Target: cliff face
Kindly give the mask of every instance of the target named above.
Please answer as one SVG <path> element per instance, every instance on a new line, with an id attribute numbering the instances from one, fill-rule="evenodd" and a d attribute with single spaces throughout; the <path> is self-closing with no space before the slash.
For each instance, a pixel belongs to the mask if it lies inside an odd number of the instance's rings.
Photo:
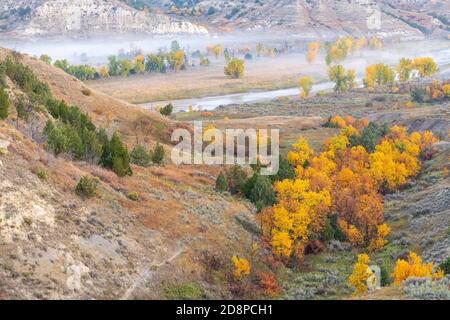
<path id="1" fill-rule="evenodd" d="M 301 32 L 303 36 L 350 34 L 356 35 L 369 33 L 384 37 L 392 37 L 415 38 L 430 34 L 445 37 L 449 34 L 450 4 L 444 0 L 431 1 L 369 0 L 267 0 L 250 1 L 244 0 L 203 0 L 189 1 L 159 0 L 81 0 L 77 1 L 65 0 L 0 0 L 0 31 L 13 31 L 20 36 L 52 36 L 57 35 L 82 36 L 94 34 L 128 33 L 171 34 L 175 33 L 190 34 L 207 34 L 207 30 L 202 24 L 221 31 L 242 30 L 246 31 L 273 30 Z"/>
<path id="2" fill-rule="evenodd" d="M 172 34 L 207 34 L 208 32 L 205 27 L 181 20 L 168 17 L 162 14 L 155 14 L 136 10 L 118 1 L 102 0 L 80 0 L 76 1 L 66 0 L 52 0 L 43 2 L 25 1 L 18 4 L 15 11 L 8 10 L 9 22 L 5 29 L 13 29 L 16 34 L 28 36 L 43 36 L 66 35 L 72 36 L 81 35 L 127 33 Z M 23 13 L 17 16 L 18 9 Z"/>
<path id="3" fill-rule="evenodd" d="M 383 1 L 367 0 L 260 0 L 256 1 L 236 0 L 223 1 L 219 0 L 208 0 L 186 1 L 180 6 L 180 1 L 168 0 L 142 0 L 141 3 L 145 2 L 149 5 L 156 6 L 173 15 L 191 17 L 192 21 L 203 21 L 211 26 L 222 27 L 230 29 L 259 30 L 263 29 L 301 31 L 305 34 L 332 34 L 349 33 L 354 34 L 367 33 L 378 34 L 379 36 L 413 38 L 424 34 L 443 35 L 449 31 L 448 18 L 450 14 L 450 4 L 445 0 L 425 1 L 387 0 Z"/>

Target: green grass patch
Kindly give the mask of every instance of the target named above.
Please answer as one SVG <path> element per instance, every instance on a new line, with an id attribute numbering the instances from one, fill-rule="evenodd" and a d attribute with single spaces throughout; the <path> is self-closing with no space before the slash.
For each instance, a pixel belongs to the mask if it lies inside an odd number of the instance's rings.
<path id="1" fill-rule="evenodd" d="M 171 300 L 199 300 L 203 296 L 203 292 L 201 288 L 197 284 L 193 283 L 183 283 L 185 284 L 171 285 L 164 288 L 164 295 L 166 299 Z"/>

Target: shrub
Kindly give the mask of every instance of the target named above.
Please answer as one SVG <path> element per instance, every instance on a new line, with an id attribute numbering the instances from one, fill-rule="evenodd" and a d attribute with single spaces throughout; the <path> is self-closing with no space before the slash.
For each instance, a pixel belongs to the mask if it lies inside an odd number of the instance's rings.
<path id="1" fill-rule="evenodd" d="M 42 169 L 43 170 L 38 170 L 36 174 L 37 175 L 39 179 L 43 180 L 47 180 L 48 179 L 48 175 L 47 171 L 46 171 Z"/>
<path id="2" fill-rule="evenodd" d="M 244 258 L 240 258 L 236 256 L 233 256 L 232 259 L 233 267 L 234 265 L 233 276 L 238 280 L 245 276 L 249 276 L 251 269 L 250 264 L 248 260 Z"/>
<path id="3" fill-rule="evenodd" d="M 388 286 L 392 283 L 392 279 L 391 278 L 387 267 L 385 266 L 387 265 L 382 264 L 380 267 L 381 287 L 382 286 Z"/>
<path id="4" fill-rule="evenodd" d="M 223 172 L 222 173 L 221 171 L 216 180 L 216 184 L 215 187 L 216 191 L 223 192 L 228 190 L 228 185 L 227 181 Z"/>
<path id="5" fill-rule="evenodd" d="M 259 287 L 261 287 L 264 296 L 266 296 L 269 298 L 275 298 L 282 290 L 282 289 L 277 280 L 276 276 L 268 273 L 260 273 L 256 276 L 258 277 Z"/>
<path id="6" fill-rule="evenodd" d="M 138 144 L 133 149 L 130 155 L 131 157 L 131 163 L 138 165 L 138 166 L 147 167 L 149 166 L 152 160 L 152 156 L 151 152 L 146 150 L 142 145 Z"/>
<path id="7" fill-rule="evenodd" d="M 403 290 L 407 296 L 417 299 L 424 300 L 450 300 L 450 281 L 448 278 L 444 278 L 437 280 L 432 280 L 428 278 L 409 278 L 403 282 Z"/>
<path id="8" fill-rule="evenodd" d="M 420 88 L 416 87 L 418 88 L 414 88 L 411 93 L 411 97 L 414 102 L 417 102 L 422 103 L 424 100 L 425 93 L 424 89 Z"/>
<path id="9" fill-rule="evenodd" d="M 335 230 L 332 225 L 330 219 L 327 219 L 323 230 L 321 236 L 321 240 L 326 241 L 330 241 L 334 239 L 335 239 Z"/>
<path id="10" fill-rule="evenodd" d="M 46 54 L 42 54 L 39 59 L 47 64 L 51 65 L 51 62 L 52 60 L 50 56 Z"/>
<path id="11" fill-rule="evenodd" d="M 90 96 L 92 92 L 91 91 L 89 88 L 84 87 L 83 89 L 82 87 L 81 93 L 82 91 L 83 95 L 88 96 Z"/>
<path id="12" fill-rule="evenodd" d="M 230 192 L 233 194 L 243 193 L 244 191 L 244 186 L 247 178 L 247 174 L 239 165 L 235 165 L 228 170 L 227 169 L 226 174 L 227 180 Z"/>
<path id="13" fill-rule="evenodd" d="M 0 87 L 0 119 L 4 120 L 5 119 L 8 117 L 8 112 L 10 105 L 10 103 L 8 95 L 4 89 L 5 88 Z"/>
<path id="14" fill-rule="evenodd" d="M 288 160 L 280 155 L 279 158 L 279 168 L 278 172 L 274 175 L 269 176 L 272 183 L 277 181 L 281 181 L 285 179 L 294 179 L 296 175 L 295 176 L 295 171 L 293 167 Z"/>
<path id="15" fill-rule="evenodd" d="M 446 260 L 439 265 L 439 269 L 443 271 L 445 275 L 446 275 L 450 274 L 450 258 L 447 258 Z"/>
<path id="16" fill-rule="evenodd" d="M 48 85 L 40 81 L 29 67 L 24 65 L 13 58 L 8 57 L 1 65 L 3 66 L 6 75 L 14 82 L 34 101 L 38 101 L 45 104 L 48 99 L 52 96 Z"/>
<path id="17" fill-rule="evenodd" d="M 411 101 L 407 101 L 404 103 L 404 107 L 408 109 L 409 109 L 413 107 L 413 102 Z"/>
<path id="18" fill-rule="evenodd" d="M 301 90 L 301 92 L 300 94 L 302 98 L 308 97 L 312 87 L 313 83 L 313 81 L 311 77 L 307 76 L 302 76 L 304 77 L 300 77 L 298 81 L 298 84 Z"/>
<path id="19" fill-rule="evenodd" d="M 172 300 L 197 300 L 201 298 L 203 294 L 202 290 L 198 286 L 197 284 L 193 283 L 183 283 L 185 284 L 175 285 L 169 286 L 164 289 L 164 294 L 167 299 Z"/>
<path id="20" fill-rule="evenodd" d="M 152 162 L 159 165 L 164 164 L 165 160 L 165 151 L 163 146 L 158 142 L 156 145 L 152 155 Z"/>
<path id="21" fill-rule="evenodd" d="M 214 116 L 214 113 L 212 112 L 206 111 L 204 111 L 200 113 L 200 116 L 205 117 L 210 117 Z"/>
<path id="22" fill-rule="evenodd" d="M 229 61 L 228 65 L 224 67 L 224 73 L 234 79 L 242 78 L 244 74 L 244 70 L 245 68 L 244 64 L 244 60 L 236 58 L 234 58 Z"/>
<path id="23" fill-rule="evenodd" d="M 29 120 L 28 119 L 28 113 L 26 112 L 24 102 L 22 98 L 17 102 L 16 106 L 17 118 L 17 124 L 20 118 L 25 121 Z"/>
<path id="24" fill-rule="evenodd" d="M 360 134 L 353 135 L 348 138 L 352 146 L 356 146 L 360 145 L 364 147 L 368 152 L 373 152 L 375 149 L 375 147 L 381 139 L 388 133 L 389 129 L 386 124 L 382 125 L 378 125 L 372 121 L 366 128 L 364 128 Z"/>
<path id="25" fill-rule="evenodd" d="M 97 178 L 93 178 L 86 176 L 80 179 L 75 189 L 75 191 L 78 196 L 87 198 L 91 198 L 95 196 L 97 192 L 97 187 L 99 182 Z"/>
<path id="26" fill-rule="evenodd" d="M 369 264 L 368 266 L 370 260 L 368 254 L 359 254 L 357 262 L 354 265 L 353 271 L 348 280 L 350 286 L 354 288 L 356 294 L 361 294 L 367 291 L 368 289 L 366 282 L 369 277 L 373 274 L 368 270 Z"/>
<path id="27" fill-rule="evenodd" d="M 256 172 L 250 179 L 248 179 L 245 185 L 245 189 L 247 198 L 256 206 L 258 212 L 259 212 L 266 207 L 274 204 L 276 200 L 274 191 L 271 182 L 267 176 L 263 176 Z"/>
<path id="28" fill-rule="evenodd" d="M 105 167 L 112 169 L 118 176 L 132 175 L 132 171 L 130 165 L 130 156 L 126 147 L 122 142 L 119 133 L 115 132 L 112 137 L 111 141 L 106 142 L 103 146 L 101 160 L 101 164 Z"/>
<path id="29" fill-rule="evenodd" d="M 133 201 L 138 201 L 140 200 L 140 196 L 137 192 L 131 191 L 132 192 L 128 192 L 127 197 L 128 198 Z"/>
<path id="30" fill-rule="evenodd" d="M 212 7 L 209 7 L 207 14 L 209 15 L 213 15 L 216 11 L 216 9 L 215 8 L 211 6 Z"/>
<path id="31" fill-rule="evenodd" d="M 432 278 L 437 279 L 442 278 L 444 272 L 440 271 L 436 273 L 432 273 L 433 269 L 433 263 L 423 263 L 421 257 L 411 251 L 408 255 L 408 260 L 398 259 L 395 266 L 392 276 L 396 285 L 400 285 L 403 281 L 409 278 L 420 277 Z"/>
<path id="32" fill-rule="evenodd" d="M 165 116 L 169 116 L 171 115 L 173 110 L 173 106 L 172 103 L 170 103 L 164 107 L 160 109 L 160 114 L 164 115 Z"/>

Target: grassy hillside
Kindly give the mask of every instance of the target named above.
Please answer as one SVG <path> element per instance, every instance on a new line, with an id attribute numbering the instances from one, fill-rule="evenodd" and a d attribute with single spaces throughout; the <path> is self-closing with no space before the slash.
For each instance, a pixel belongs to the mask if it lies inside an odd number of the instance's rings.
<path id="1" fill-rule="evenodd" d="M 35 121 L 36 132 L 40 130 L 50 116 L 41 105 L 31 104 L 28 122 L 20 121 L 17 127 L 15 110 L 16 98 L 22 96 L 28 102 L 29 98 L 14 81 L 6 77 L 5 82 L 12 102 L 9 118 L 0 122 L 0 140 L 3 148 L 0 155 L 1 189 L 0 218 L 0 273 L 3 280 L 0 289 L 2 298 L 138 298 L 164 298 L 174 288 L 195 283 L 194 293 L 203 297 L 217 298 L 230 297 L 226 284 L 230 254 L 244 253 L 250 248 L 252 235 L 247 225 L 252 225 L 252 206 L 245 202 L 215 192 L 213 188 L 216 173 L 214 168 L 196 167 L 155 166 L 147 168 L 132 166 L 134 176 L 121 178 L 109 170 L 87 162 L 74 161 L 66 156 L 56 157 L 46 150 L 41 139 L 32 138 L 31 122 Z M 154 113 L 140 110 L 87 88 L 80 82 L 59 70 L 27 56 L 16 55 L 17 61 L 30 67 L 40 80 L 48 84 L 54 97 L 76 105 L 90 116 L 97 126 L 105 126 L 110 134 L 117 129 L 130 147 L 138 140 L 152 145 L 155 141 L 168 141 L 167 133 L 175 124 Z M 99 183 L 96 196 L 88 199 L 77 196 L 74 188 L 83 176 L 97 177 Z M 210 273 L 204 257 L 216 256 L 225 267 L 218 272 L 217 281 L 212 283 L 205 280 Z M 1 60 L 14 53 L 2 49 Z M 136 126 L 138 120 L 141 137 L 137 137 Z M 76 282 L 79 274 L 82 282 Z"/>

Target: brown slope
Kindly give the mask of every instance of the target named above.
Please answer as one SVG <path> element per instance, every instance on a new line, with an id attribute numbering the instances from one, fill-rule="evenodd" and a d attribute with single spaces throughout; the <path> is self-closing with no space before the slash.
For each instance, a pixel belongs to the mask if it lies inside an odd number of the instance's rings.
<path id="1" fill-rule="evenodd" d="M 18 131 L 12 118 L 0 122 L 0 143 L 8 142 L 9 146 L 0 152 L 0 282 L 0 299 L 22 298 L 31 299 L 100 298 L 104 299 L 131 298 L 164 298 L 165 287 L 192 282 L 202 289 L 203 294 L 212 298 L 231 298 L 225 280 L 215 283 L 207 282 L 208 272 L 202 259 L 205 250 L 219 256 L 224 266 L 218 272 L 219 279 L 225 279 L 229 271 L 227 262 L 233 254 L 249 255 L 252 233 L 246 230 L 241 222 L 246 221 L 246 226 L 252 225 L 252 207 L 246 203 L 214 192 L 213 187 L 217 168 L 204 167 L 172 166 L 144 168 L 133 166 L 134 176 L 122 178 L 101 167 L 60 157 L 56 158 L 29 137 L 26 130 Z M 94 117 L 97 124 L 105 124 L 104 114 L 98 114 L 97 107 L 111 112 L 115 118 L 111 126 L 125 133 L 129 141 L 136 138 L 133 127 L 135 119 L 144 117 L 155 124 L 173 126 L 169 121 L 149 111 L 143 111 L 93 91 L 87 96 L 80 92 L 84 85 L 61 71 L 26 56 L 19 56 L 20 61 L 32 68 L 41 80 L 48 82 L 55 97 L 74 103 Z M 74 189 L 79 179 L 86 174 L 100 178 L 98 195 L 92 199 L 82 199 L 75 194 Z M 74 272 L 82 272 L 80 287 L 72 284 Z M 126 195 L 132 191 L 140 193 L 140 201 L 131 201 Z M 38 179 L 38 171 L 48 172 L 48 179 Z M 12 52 L 1 49 L 0 59 Z M 22 94 L 17 87 L 9 87 L 16 94 Z M 150 135 L 151 139 L 157 140 L 157 135 Z M 13 86 L 13 82 L 6 79 L 9 86 Z"/>

